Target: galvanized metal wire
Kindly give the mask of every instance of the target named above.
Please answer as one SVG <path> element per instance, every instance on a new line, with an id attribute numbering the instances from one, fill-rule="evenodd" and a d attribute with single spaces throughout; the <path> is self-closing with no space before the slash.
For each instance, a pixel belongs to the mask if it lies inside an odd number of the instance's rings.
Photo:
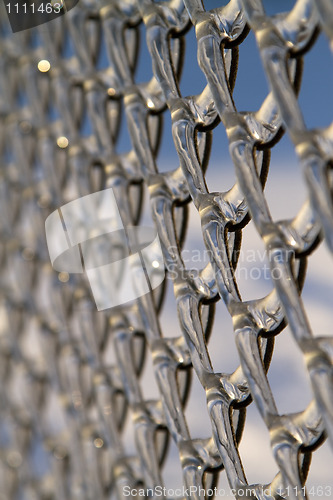
<path id="1" fill-rule="evenodd" d="M 268 17 L 260 0 L 233 0 L 206 12 L 200 0 L 124 0 L 82 1 L 57 21 L 12 35 L 2 11 L 0 58 L 1 252 L 0 367 L 1 371 L 0 498 L 72 500 L 124 498 L 124 486 L 152 488 L 163 485 L 163 468 L 169 439 L 177 444 L 185 488 L 191 488 L 191 499 L 205 498 L 205 490 L 218 484 L 218 477 L 225 473 L 236 498 L 276 498 L 304 499 L 310 452 L 327 437 L 333 443 L 333 337 L 313 334 L 302 300 L 306 262 L 320 240 L 333 252 L 333 208 L 332 193 L 333 127 L 307 130 L 297 98 L 301 61 L 318 31 L 323 31 L 333 46 L 333 3 L 329 0 L 298 0 L 291 11 Z M 174 338 L 164 335 L 158 318 L 163 304 L 163 287 L 119 308 L 98 313 L 85 278 L 52 270 L 45 242 L 44 221 L 50 213 L 69 201 L 111 186 L 115 191 L 124 225 L 139 225 L 143 191 L 148 193 L 151 212 L 161 242 L 167 271 L 173 269 L 172 281 L 181 334 Z M 304 359 L 313 391 L 312 403 L 300 413 L 279 414 L 267 376 L 275 338 L 287 323 Z M 293 219 L 274 221 L 264 194 L 270 151 L 283 132 L 290 135 L 309 191 L 306 203 Z M 267 296 L 243 302 L 235 279 L 242 229 L 251 219 L 268 253 L 273 287 Z M 256 405 L 268 431 L 277 472 L 269 484 L 254 484 L 249 491 L 239 447 L 248 404 Z M 257 112 L 239 111 L 232 95 L 237 73 L 237 53 L 249 30 L 253 30 L 271 90 Z M 231 315 L 240 365 L 233 373 L 216 373 L 210 359 L 208 336 L 215 302 Z M 225 127 L 237 180 L 231 190 L 210 193 L 205 181 L 211 135 Z M 187 205 L 193 204 L 200 216 L 203 242 L 210 256 L 210 262 L 195 275 L 186 265 L 180 253 L 186 232 Z M 199 95 L 184 96 L 179 90 L 184 40 L 193 25 L 196 33 L 198 63 L 208 83 Z M 198 378 L 205 391 L 211 429 L 205 429 L 202 439 L 192 439 L 184 414 L 191 375 Z M 160 172 L 159 141 L 165 114 L 171 115 L 173 140 L 180 162 Z M 142 25 L 152 64 L 153 79 L 143 82 L 136 81 L 136 64 Z M 152 359 L 160 397 L 152 401 L 144 398 L 140 379 L 146 356 Z M 128 152 L 120 154 L 117 148 L 121 120 L 126 120 L 131 142 Z M 126 453 L 125 415 L 133 428 L 136 454 Z M 105 51 L 108 65 L 100 65 L 100 54 Z M 93 127 L 87 135 L 87 121 Z"/>

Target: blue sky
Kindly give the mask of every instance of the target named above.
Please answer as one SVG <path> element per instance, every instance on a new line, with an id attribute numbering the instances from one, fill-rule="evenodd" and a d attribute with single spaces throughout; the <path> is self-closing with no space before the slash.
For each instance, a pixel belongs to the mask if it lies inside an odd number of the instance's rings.
<path id="1" fill-rule="evenodd" d="M 328 39 L 321 33 L 310 51 L 304 57 L 304 64 L 302 84 L 299 96 L 299 101 L 308 128 L 326 127 L 332 122 L 333 96 L 331 90 L 333 86 L 333 56 L 329 49 Z M 264 73 L 254 35 L 251 31 L 245 41 L 240 45 L 238 73 L 234 93 L 234 100 L 238 111 L 256 111 L 260 106 L 269 90 L 267 79 Z M 193 95 L 201 92 L 206 84 L 205 78 L 198 65 L 196 52 L 197 48 L 193 26 L 186 36 L 186 48 L 184 66 L 180 83 L 182 95 Z M 166 167 L 162 164 L 167 160 L 170 169 L 171 163 L 177 162 L 177 156 L 174 149 L 170 128 L 171 122 L 168 113 L 164 113 L 165 119 L 164 133 L 159 156 L 162 170 Z M 135 78 L 137 82 L 147 81 L 152 75 L 151 63 L 142 28 L 141 46 L 139 60 Z M 228 146 L 224 131 L 219 127 L 214 134 L 211 158 L 215 160 L 228 157 Z M 274 147 L 274 155 L 280 159 L 288 160 L 294 164 L 296 163 L 293 147 L 288 137 L 284 137 L 279 144 Z M 268 14 L 290 10 L 295 2 L 291 0 L 264 0 L 263 4 Z M 126 132 L 124 123 L 119 145 L 121 151 L 128 149 L 129 138 Z M 221 5 L 221 1 L 212 0 L 204 2 L 207 9 Z"/>

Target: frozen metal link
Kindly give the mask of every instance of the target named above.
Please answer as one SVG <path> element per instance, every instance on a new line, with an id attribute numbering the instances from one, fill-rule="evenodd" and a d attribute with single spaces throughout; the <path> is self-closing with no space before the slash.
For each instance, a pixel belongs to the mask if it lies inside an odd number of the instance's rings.
<path id="1" fill-rule="evenodd" d="M 236 498 L 277 499 L 286 496 L 294 500 L 307 498 L 303 488 L 308 471 L 310 451 L 326 434 L 333 444 L 333 338 L 314 336 L 301 299 L 306 260 L 323 234 L 327 247 L 333 251 L 333 209 L 332 194 L 333 124 L 325 129 L 307 130 L 297 98 L 301 58 L 320 29 L 333 41 L 332 4 L 330 0 L 298 0 L 292 11 L 268 17 L 260 0 L 232 0 L 207 12 L 200 0 L 84 0 L 57 21 L 12 36 L 1 5 L 0 30 L 0 109 L 1 203 L 0 388 L 0 499 L 98 500 L 124 498 L 124 486 L 152 488 L 163 485 L 163 468 L 169 439 L 175 441 L 179 454 L 185 487 L 198 486 L 191 499 L 204 499 L 203 489 L 215 484 L 223 468 Z M 160 289 L 118 309 L 104 312 L 96 311 L 85 277 L 54 273 L 48 260 L 43 227 L 46 217 L 60 205 L 110 186 L 115 191 L 123 225 L 139 225 L 143 194 L 148 195 L 152 217 L 157 229 L 175 297 L 181 333 L 178 337 L 165 336 L 159 320 L 164 290 Z M 293 220 L 273 221 L 264 193 L 264 180 L 271 147 L 283 128 L 290 136 L 300 160 L 309 197 Z M 275 336 L 287 322 L 304 358 L 313 388 L 313 400 L 303 412 L 280 415 L 267 376 Z M 266 297 L 242 301 L 235 276 L 242 228 L 249 214 L 268 252 L 273 288 Z M 238 447 L 244 424 L 246 407 L 253 400 L 269 432 L 278 472 L 269 485 L 259 483 L 248 486 Z M 238 109 L 232 94 L 237 73 L 238 47 L 245 42 L 248 29 L 253 30 L 271 90 L 256 113 Z M 231 316 L 241 365 L 232 373 L 217 373 L 211 361 L 207 340 L 214 304 L 219 298 L 218 307 L 226 307 Z M 237 181 L 227 192 L 209 192 L 205 179 L 211 136 L 225 127 Z M 196 275 L 184 265 L 181 250 L 185 235 L 187 204 L 193 203 L 200 216 L 203 240 L 212 260 Z M 195 29 L 198 63 L 208 83 L 198 95 L 183 96 L 179 88 L 184 44 L 188 30 Z M 203 430 L 201 439 L 193 439 L 184 412 L 192 371 L 205 391 L 211 428 Z M 171 115 L 173 140 L 180 161 L 165 172 L 159 171 L 159 141 L 165 114 Z M 140 377 L 146 356 L 151 356 L 160 398 L 146 401 Z M 151 56 L 153 76 L 150 81 L 137 82 L 137 53 L 145 42 Z M 131 142 L 130 151 L 119 152 L 119 129 L 125 119 Z M 51 62 L 50 70 L 42 74 L 36 64 L 44 59 Z"/>

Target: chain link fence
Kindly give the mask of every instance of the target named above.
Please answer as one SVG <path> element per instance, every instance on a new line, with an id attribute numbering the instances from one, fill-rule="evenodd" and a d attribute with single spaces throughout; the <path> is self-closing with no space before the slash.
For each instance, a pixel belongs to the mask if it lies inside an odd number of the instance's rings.
<path id="1" fill-rule="evenodd" d="M 301 297 L 308 262 L 320 243 L 333 251 L 333 208 L 332 191 L 333 127 L 311 130 L 306 127 L 297 97 L 301 84 L 302 58 L 313 46 L 320 31 L 333 46 L 333 3 L 329 0 L 298 0 L 290 12 L 267 16 L 260 0 L 232 0 L 205 10 L 201 0 L 114 0 L 82 1 L 58 20 L 13 35 L 1 8 L 0 62 L 1 248 L 0 358 L 1 379 L 0 466 L 0 500 L 101 500 L 132 497 L 142 491 L 146 498 L 170 497 L 163 487 L 169 445 L 176 449 L 184 487 L 176 498 L 204 499 L 215 494 L 222 477 L 226 476 L 232 497 L 262 500 L 287 498 L 293 500 L 307 499 L 306 481 L 312 454 L 326 440 L 333 440 L 333 336 L 312 331 Z M 167 276 L 162 285 L 133 302 L 98 312 L 85 275 L 53 271 L 47 249 L 44 224 L 47 217 L 64 204 L 107 188 L 113 188 L 124 227 L 140 225 L 145 197 L 161 244 Z M 288 325 L 303 359 L 314 398 L 302 412 L 280 414 L 267 375 L 274 350 L 274 339 Z M 269 169 L 270 151 L 285 132 L 291 139 L 307 189 L 307 200 L 294 218 L 276 221 L 272 218 L 264 190 Z M 248 224 L 254 227 L 268 255 L 271 290 L 266 296 L 242 301 L 236 276 L 243 230 Z M 259 469 L 257 484 L 248 484 L 239 449 L 249 404 L 256 406 L 264 423 L 276 466 L 276 475 L 263 485 Z M 258 111 L 239 110 L 233 96 L 239 54 L 250 30 L 254 33 L 270 91 Z M 234 332 L 219 324 L 220 344 L 233 335 L 239 358 L 239 367 L 231 373 L 216 373 L 209 352 L 209 336 L 217 307 L 228 312 Z M 210 145 L 225 131 L 237 181 L 230 190 L 209 191 L 204 177 L 210 168 Z M 198 62 L 207 84 L 198 95 L 181 95 L 180 86 L 185 42 L 195 29 Z M 189 207 L 200 216 L 203 245 L 210 259 L 195 273 L 182 257 Z M 192 437 L 185 413 L 192 379 L 198 380 L 204 391 L 210 428 L 203 428 L 200 436 Z M 160 320 L 166 288 L 173 290 L 180 334 L 163 330 Z M 159 146 L 167 118 L 171 120 L 171 130 L 178 161 L 160 170 Z M 153 77 L 148 81 L 137 80 L 137 59 L 144 47 L 149 51 Z M 151 363 L 160 396 L 147 400 L 142 375 L 146 363 Z M 119 151 L 119 133 L 125 125 L 130 138 L 127 152 Z"/>

